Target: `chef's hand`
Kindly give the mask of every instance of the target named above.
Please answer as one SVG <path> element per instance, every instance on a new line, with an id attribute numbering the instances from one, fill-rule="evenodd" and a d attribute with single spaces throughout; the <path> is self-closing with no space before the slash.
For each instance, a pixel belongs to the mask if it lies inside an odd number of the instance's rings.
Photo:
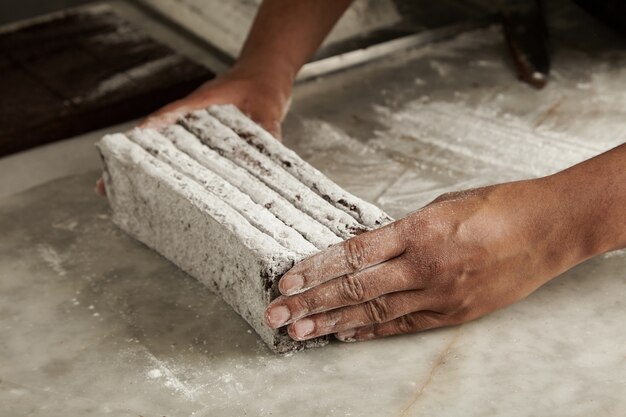
<path id="1" fill-rule="evenodd" d="M 143 122 L 142 126 L 156 128 L 173 123 L 185 113 L 214 104 L 233 104 L 280 140 L 280 126 L 288 107 L 292 90 L 292 85 L 300 68 L 309 60 L 333 26 L 353 0 L 312 1 L 266 0 L 261 3 L 237 61 L 229 71 L 199 88 L 188 96 L 164 107 L 150 116 Z M 96 185 L 96 190 L 101 196 L 105 194 L 104 183 L 101 178 Z"/>
<path id="2" fill-rule="evenodd" d="M 280 125 L 286 113 L 291 96 L 292 80 L 274 76 L 263 71 L 247 67 L 235 68 L 206 83 L 184 98 L 173 102 L 158 110 L 146 118 L 139 126 L 157 129 L 175 122 L 189 112 L 217 104 L 233 104 L 277 138 L 280 138 Z"/>
<path id="3" fill-rule="evenodd" d="M 187 96 L 171 103 L 151 114 L 139 126 L 157 129 L 174 123 L 187 113 L 216 104 L 232 104 L 236 106 L 253 120 L 261 125 L 275 137 L 280 140 L 281 128 L 281 123 L 287 111 L 290 100 L 292 84 L 292 79 L 267 72 L 248 67 L 236 67 L 206 83 Z M 104 181 L 100 178 L 96 184 L 96 192 L 101 195 L 106 195 Z"/>
<path id="4" fill-rule="evenodd" d="M 544 179 L 510 183 L 441 196 L 426 207 L 382 228 L 362 234 L 327 249 L 300 262 L 284 275 L 279 283 L 281 296 L 270 304 L 266 311 L 266 323 L 274 329 L 287 324 L 289 335 L 297 341 L 334 333 L 340 341 L 358 341 L 458 324 L 472 320 L 524 298 L 547 281 L 592 255 L 590 240 L 581 235 L 585 228 L 575 223 L 577 210 L 562 201 L 554 191 L 554 179 Z"/>

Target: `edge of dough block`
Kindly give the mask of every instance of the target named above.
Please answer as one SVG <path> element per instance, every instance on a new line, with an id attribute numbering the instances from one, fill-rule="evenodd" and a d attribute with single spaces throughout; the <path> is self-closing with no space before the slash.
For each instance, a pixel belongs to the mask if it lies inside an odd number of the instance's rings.
<path id="1" fill-rule="evenodd" d="M 244 218 L 201 187 L 176 172 L 166 164 L 158 160 L 122 134 L 115 134 L 104 137 L 97 145 L 105 166 L 104 175 L 108 199 L 113 210 L 113 222 L 128 234 L 159 253 L 220 296 L 248 322 L 271 349 L 279 353 L 310 347 L 321 346 L 328 342 L 327 338 L 313 340 L 307 343 L 293 342 L 284 330 L 272 330 L 264 324 L 264 310 L 268 303 L 278 295 L 276 288 L 277 281 L 294 263 L 295 255 L 281 247 L 248 223 Z"/>

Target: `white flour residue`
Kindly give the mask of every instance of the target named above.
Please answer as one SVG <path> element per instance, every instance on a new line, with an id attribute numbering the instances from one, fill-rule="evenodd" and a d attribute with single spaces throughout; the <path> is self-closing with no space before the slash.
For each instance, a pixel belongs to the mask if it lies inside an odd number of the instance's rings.
<path id="1" fill-rule="evenodd" d="M 619 60 L 617 59 L 612 63 L 602 62 L 596 63 L 592 69 L 590 82 L 588 84 L 590 89 L 595 93 L 593 97 L 593 102 L 605 102 L 612 106 L 616 104 L 626 104 L 626 90 L 624 87 L 624 81 L 626 78 L 626 68 L 622 65 L 626 63 L 626 56 L 621 56 Z M 621 107 L 616 110 L 624 110 L 624 107 Z"/>
<path id="2" fill-rule="evenodd" d="M 361 143 L 333 125 L 322 120 L 316 119 L 302 119 L 302 134 L 305 139 L 300 141 L 299 144 L 303 144 L 307 147 L 301 150 L 308 155 L 317 154 L 321 152 L 328 152 L 335 153 L 338 148 L 342 148 L 343 153 L 348 151 L 353 155 L 358 155 L 358 158 L 376 154 L 376 150 Z"/>
<path id="3" fill-rule="evenodd" d="M 498 69 L 502 68 L 502 62 L 500 61 L 481 59 L 477 59 L 479 60 L 470 61 L 470 65 L 483 68 L 494 68 Z"/>
<path id="4" fill-rule="evenodd" d="M 163 374 L 160 369 L 156 368 L 148 371 L 147 374 L 148 378 L 153 379 L 157 379 L 162 377 L 163 375 Z"/>
<path id="5" fill-rule="evenodd" d="M 147 380 L 153 381 L 180 394 L 187 400 L 206 406 L 203 398 L 213 395 L 218 395 L 229 403 L 245 400 L 251 391 L 250 381 L 256 381 L 256 373 L 250 367 L 255 368 L 252 363 L 245 365 L 237 364 L 232 361 L 217 365 L 216 363 L 202 360 L 191 367 L 190 363 L 182 364 L 167 364 L 153 355 L 149 350 L 144 350 L 150 365 L 144 372 Z M 267 354 L 267 348 L 263 345 L 263 353 Z M 280 362 L 280 358 L 274 358 L 272 353 L 272 358 Z M 183 379 L 179 375 L 184 375 Z"/>
<path id="6" fill-rule="evenodd" d="M 373 148 L 355 139 L 344 131 L 329 123 L 316 119 L 302 119 L 300 124 L 301 130 L 291 133 L 298 137 L 296 144 L 295 151 L 314 166 L 322 171 L 334 181 L 350 192 L 368 201 L 375 201 L 387 188 L 392 181 L 406 169 L 406 167 Z"/>
<path id="7" fill-rule="evenodd" d="M 78 225 L 79 225 L 78 221 L 70 219 L 63 222 L 53 224 L 52 227 L 56 229 L 69 231 L 71 232 L 75 231 Z"/>
<path id="8" fill-rule="evenodd" d="M 40 256 L 52 270 L 56 272 L 60 276 L 66 276 L 67 272 L 63 265 L 63 261 L 61 257 L 50 245 L 40 244 L 37 246 L 37 250 Z"/>
<path id="9" fill-rule="evenodd" d="M 173 68 L 184 59 L 178 55 L 169 55 L 157 60 L 150 61 L 141 65 L 131 68 L 126 71 L 121 73 L 117 73 L 110 77 L 104 79 L 88 94 L 82 99 L 85 101 L 91 101 L 99 98 L 107 94 L 127 87 L 135 83 L 136 80 L 141 80 L 152 75 L 160 72 L 168 68 Z"/>
<path id="10" fill-rule="evenodd" d="M 372 146 L 399 154 L 408 159 L 449 169 L 457 169 L 464 174 L 474 174 L 498 171 L 505 175 L 512 174 L 518 176 L 540 176 L 550 174 L 594 156 L 608 149 L 600 144 L 591 143 L 582 138 L 551 131 L 538 132 L 531 125 L 510 115 L 507 117 L 485 107 L 471 107 L 461 103 L 437 102 L 424 103 L 416 100 L 397 112 L 381 107 L 377 108 L 381 121 L 388 126 L 388 130 L 376 133 L 378 137 L 369 142 Z"/>
<path id="11" fill-rule="evenodd" d="M 604 259 L 619 258 L 625 258 L 626 256 L 626 249 L 620 249 L 622 250 L 618 250 L 606 253 L 603 255 L 602 255 Z"/>
<path id="12" fill-rule="evenodd" d="M 437 60 L 432 60 L 428 63 L 432 69 L 437 72 L 440 77 L 444 78 L 448 76 L 452 71 L 453 69 L 451 65 L 442 62 Z"/>
<path id="13" fill-rule="evenodd" d="M 153 363 L 155 367 L 147 371 L 147 377 L 150 379 L 162 379 L 165 386 L 183 395 L 187 399 L 194 402 L 197 398 L 196 391 L 199 387 L 194 389 L 181 381 L 165 363 L 157 358 L 147 350 L 148 359 Z"/>

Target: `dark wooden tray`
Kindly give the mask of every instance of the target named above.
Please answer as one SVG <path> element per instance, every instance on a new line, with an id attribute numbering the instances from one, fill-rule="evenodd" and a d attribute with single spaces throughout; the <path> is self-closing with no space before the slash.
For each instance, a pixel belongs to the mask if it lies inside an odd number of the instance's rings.
<path id="1" fill-rule="evenodd" d="M 109 7 L 98 5 L 80 8 L 35 19 L 29 22 L 0 29 L 0 156 L 143 116 L 165 104 L 186 94 L 211 77 L 213 73 L 189 60 L 166 46 L 156 41 L 120 17 Z"/>

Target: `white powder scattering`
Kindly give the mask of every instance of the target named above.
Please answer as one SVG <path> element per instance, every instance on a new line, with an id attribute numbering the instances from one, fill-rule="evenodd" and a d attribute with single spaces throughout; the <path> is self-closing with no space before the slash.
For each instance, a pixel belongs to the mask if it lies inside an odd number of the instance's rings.
<path id="1" fill-rule="evenodd" d="M 37 247 L 38 252 L 42 259 L 47 263 L 49 267 L 53 270 L 60 276 L 66 276 L 67 272 L 64 267 L 62 259 L 60 256 L 51 246 L 43 244 L 39 244 Z"/>
<path id="2" fill-rule="evenodd" d="M 623 250 L 618 250 L 606 253 L 603 256 L 604 259 L 617 258 L 626 257 L 626 249 L 621 249 Z"/>
<path id="3" fill-rule="evenodd" d="M 64 230 L 74 232 L 79 224 L 77 221 L 73 220 L 67 220 L 67 221 L 59 223 L 53 224 L 52 227 L 56 229 Z"/>
<path id="4" fill-rule="evenodd" d="M 164 362 L 160 360 L 147 350 L 148 358 L 156 367 L 147 372 L 149 379 L 164 378 L 164 385 L 182 395 L 188 400 L 193 401 L 197 400 L 196 390 L 201 389 L 202 386 L 195 387 L 190 387 L 178 378 L 174 373 L 171 368 L 167 366 Z M 151 375 L 159 375 L 155 377 L 151 377 Z"/>
<path id="5" fill-rule="evenodd" d="M 470 64 L 478 67 L 487 68 L 492 67 L 499 68 L 501 65 L 501 63 L 497 61 L 492 61 L 480 59 L 481 60 L 477 60 L 470 62 L 472 63 Z"/>
<path id="6" fill-rule="evenodd" d="M 232 374 L 224 374 L 218 379 L 221 381 L 228 384 L 229 383 L 233 382 L 234 378 L 233 378 Z"/>
<path id="7" fill-rule="evenodd" d="M 437 72 L 440 77 L 444 78 L 448 76 L 452 70 L 452 67 L 448 64 L 436 60 L 432 60 L 429 64 L 431 68 Z"/>
<path id="8" fill-rule="evenodd" d="M 162 377 L 163 374 L 162 374 L 161 370 L 154 368 L 156 369 L 153 369 L 149 370 L 147 374 L 148 378 L 152 379 L 156 379 Z"/>
<path id="9" fill-rule="evenodd" d="M 425 103 L 414 101 L 398 112 L 381 107 L 377 108 L 381 121 L 390 127 L 368 143 L 374 147 L 390 150 L 416 161 L 420 161 L 432 166 L 451 167 L 465 174 L 475 175 L 479 172 L 494 174 L 498 172 L 503 179 L 514 173 L 520 178 L 550 174 L 596 155 L 606 150 L 609 146 L 590 142 L 582 138 L 551 131 L 538 131 L 524 121 L 503 117 L 485 107 L 476 108 L 460 103 L 435 102 Z"/>
<path id="10" fill-rule="evenodd" d="M 123 88 L 133 85 L 136 81 L 164 71 L 169 68 L 175 68 L 184 59 L 180 56 L 176 55 L 171 55 L 159 59 L 150 61 L 132 68 L 122 73 L 117 73 L 109 77 L 102 80 L 90 93 L 85 96 L 83 100 L 88 102 L 93 101 L 105 95 Z"/>

